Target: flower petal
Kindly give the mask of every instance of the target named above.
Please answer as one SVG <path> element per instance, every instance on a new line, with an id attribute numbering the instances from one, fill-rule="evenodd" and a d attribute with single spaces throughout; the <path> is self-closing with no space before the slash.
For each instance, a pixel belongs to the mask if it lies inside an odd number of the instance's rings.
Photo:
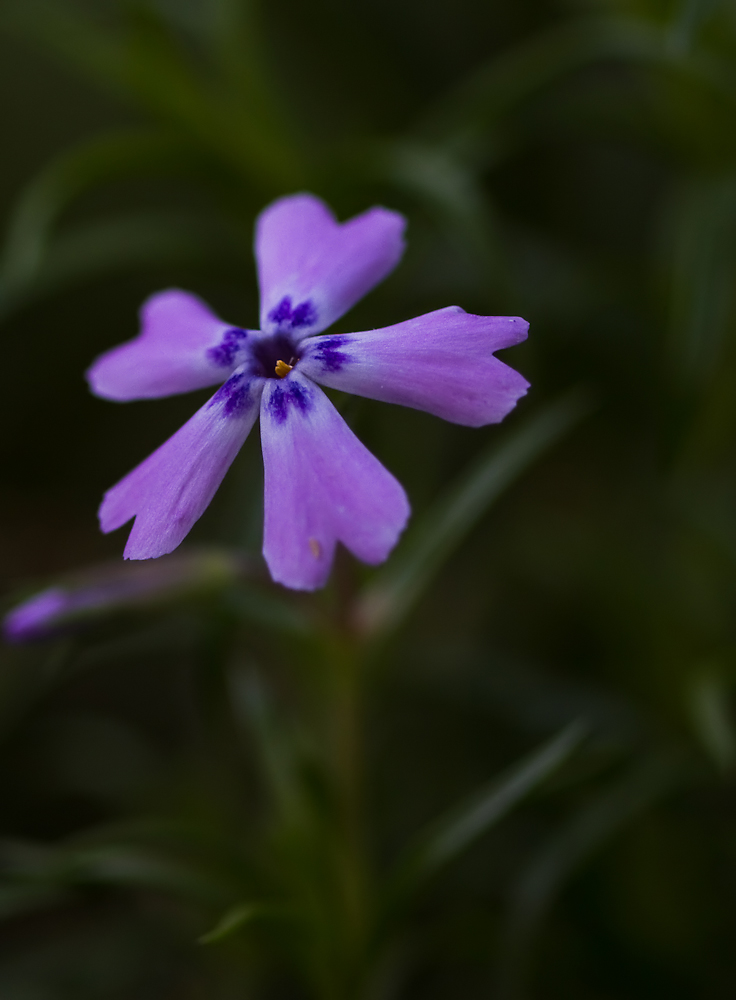
<path id="1" fill-rule="evenodd" d="M 421 409 L 453 422 L 471 426 L 478 426 L 501 421 L 527 391 L 529 384 L 520 374 L 493 356 L 493 351 L 514 345 L 526 338 L 528 323 L 519 317 L 488 317 L 469 314 L 459 307 L 451 306 L 389 327 L 366 332 L 320 337 L 305 343 L 299 367 L 305 375 L 327 386 L 375 399 Z"/>
<path id="2" fill-rule="evenodd" d="M 136 517 L 123 556 L 129 559 L 155 558 L 172 551 L 179 545 L 210 503 L 225 474 L 245 440 L 257 417 L 263 380 L 250 378 L 239 369 L 182 428 L 122 480 L 106 493 L 99 511 L 100 528 L 106 534 Z"/>
<path id="3" fill-rule="evenodd" d="M 336 541 L 340 541 L 356 556 L 371 565 L 383 561 L 394 546 L 409 516 L 409 505 L 403 488 L 353 434 L 326 396 L 314 383 L 292 371 L 284 380 L 268 380 L 261 401 L 261 431 L 265 472 L 264 556 L 274 580 L 294 589 L 313 590 L 323 585 L 329 577 Z"/>
<path id="4" fill-rule="evenodd" d="M 196 296 L 176 288 L 152 295 L 141 307 L 141 332 L 137 337 L 101 355 L 88 370 L 87 376 L 91 389 L 96 395 L 120 401 L 158 397 L 185 392 L 223 382 L 242 361 L 242 349 L 250 336 L 248 332 L 223 322 Z"/>
<path id="5" fill-rule="evenodd" d="M 312 195 L 300 194 L 280 199 L 265 209 L 257 219 L 255 243 L 261 298 L 261 328 L 264 332 L 289 331 L 305 336 L 323 331 L 392 271 L 403 255 L 405 219 L 399 214 L 377 206 L 340 225 L 326 204 Z"/>

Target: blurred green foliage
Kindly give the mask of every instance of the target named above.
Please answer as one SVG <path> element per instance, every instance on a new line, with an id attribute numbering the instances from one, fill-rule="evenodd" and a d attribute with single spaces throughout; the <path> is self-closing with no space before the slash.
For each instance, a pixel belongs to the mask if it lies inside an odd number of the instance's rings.
<path id="1" fill-rule="evenodd" d="M 198 291 L 232 322 L 253 325 L 258 304 L 250 248 L 253 219 L 269 198 L 306 188 L 326 198 L 342 219 L 379 201 L 408 215 L 409 250 L 403 265 L 344 321 L 348 329 L 382 326 L 453 302 L 478 313 L 522 315 L 531 322 L 530 342 L 505 357 L 532 381 L 532 391 L 503 427 L 468 431 L 417 413 L 352 398 L 342 411 L 360 436 L 408 488 L 415 516 L 394 557 L 374 572 L 340 558 L 331 587 L 318 596 L 291 595 L 268 583 L 259 567 L 262 480 L 257 442 L 249 442 L 191 540 L 237 556 L 243 573 L 187 593 L 90 617 L 84 631 L 0 653 L 0 996 L 5 1000 L 227 1000 L 244 997 L 601 1000 L 724 998 L 733 995 L 736 844 L 734 707 L 736 579 L 736 8 L 723 0 L 311 0 L 5 0 L 0 9 L 5 149 L 0 185 L 6 219 L 0 278 L 3 413 L 0 545 L 7 606 L 68 571 L 120 555 L 121 538 L 97 536 L 94 513 L 100 494 L 175 429 L 195 408 L 189 398 L 116 407 L 88 397 L 80 374 L 96 354 L 135 333 L 138 302 L 168 284 Z"/>

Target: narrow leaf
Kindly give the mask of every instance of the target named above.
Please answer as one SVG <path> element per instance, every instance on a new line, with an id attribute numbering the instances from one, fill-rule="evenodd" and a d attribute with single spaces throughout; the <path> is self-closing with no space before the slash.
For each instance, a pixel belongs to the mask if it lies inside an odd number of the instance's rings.
<path id="1" fill-rule="evenodd" d="M 700 390 L 717 369 L 734 305 L 733 274 L 736 263 L 736 239 L 733 232 L 736 219 L 736 178 L 732 175 L 724 178 L 699 178 L 679 187 L 673 200 L 667 236 L 667 246 L 672 248 L 670 271 L 670 362 L 677 390 L 688 392 Z"/>
<path id="2" fill-rule="evenodd" d="M 0 886 L 0 920 L 12 918 L 52 908 L 57 905 L 70 902 L 70 894 L 66 889 L 51 885 L 8 881 L 4 881 Z"/>
<path id="3" fill-rule="evenodd" d="M 683 779 L 687 769 L 681 756 L 677 754 L 655 753 L 638 762 L 617 782 L 592 797 L 531 859 L 514 888 L 505 941 L 501 950 L 501 964 L 498 1000 L 515 1000 L 522 995 L 523 986 L 529 974 L 529 958 L 535 933 L 555 897 L 569 878 L 598 850 L 622 829 Z"/>
<path id="4" fill-rule="evenodd" d="M 419 122 L 416 133 L 429 141 L 442 142 L 474 154 L 478 151 L 478 138 L 492 132 L 506 116 L 559 81 L 583 68 L 609 60 L 642 65 L 656 69 L 674 69 L 690 80 L 704 85 L 732 104 L 735 98 L 733 65 L 727 61 L 678 51 L 672 45 L 668 32 L 652 21 L 637 17 L 579 17 L 545 31 L 492 59 L 471 73 L 455 90 L 444 96 Z"/>
<path id="5" fill-rule="evenodd" d="M 406 899 L 421 885 L 462 854 L 478 839 L 503 818 L 562 764 L 580 744 L 587 729 L 580 720 L 568 726 L 554 738 L 515 765 L 499 778 L 478 792 L 433 825 L 406 854 L 397 867 L 389 888 L 388 897 L 392 908 Z"/>
<path id="6" fill-rule="evenodd" d="M 13 9 L 11 20 L 20 30 L 37 38 L 95 79 L 108 85 L 120 96 L 137 102 L 158 118 L 181 130 L 268 192 L 299 185 L 303 181 L 298 166 L 299 157 L 286 130 L 280 128 L 272 115 L 264 115 L 259 101 L 242 99 L 217 80 L 204 73 L 158 16 L 150 9 L 137 8 L 132 11 L 126 31 L 114 32 L 59 0 L 27 0 L 20 9 Z"/>
<path id="7" fill-rule="evenodd" d="M 267 691 L 256 669 L 236 664 L 231 670 L 228 677 L 230 701 L 235 719 L 249 732 L 255 743 L 266 786 L 281 810 L 286 813 L 292 810 L 298 795 L 294 772 L 293 751 L 290 736 L 276 715 Z"/>
<path id="8" fill-rule="evenodd" d="M 105 885 L 161 891 L 208 904 L 223 905 L 232 895 L 232 889 L 219 871 L 178 858 L 168 857 L 161 852 L 153 853 L 143 848 L 120 843 L 111 843 L 85 848 L 72 844 L 56 847 L 26 842 L 0 841 L 0 866 L 4 874 L 18 884 L 27 883 L 60 888 L 87 885 Z"/>
<path id="9" fill-rule="evenodd" d="M 469 259 L 468 263 L 480 270 L 479 281 L 490 293 L 504 294 L 509 286 L 508 254 L 504 252 L 495 207 L 476 170 L 468 166 L 454 150 L 413 140 L 400 139 L 377 147 L 374 153 L 377 171 L 398 187 L 407 191 L 427 206 L 454 240 L 457 253 Z"/>
<path id="10" fill-rule="evenodd" d="M 689 703 L 695 730 L 702 743 L 717 765 L 723 771 L 728 771 L 736 762 L 736 733 L 731 715 L 729 700 L 729 686 L 716 667 L 707 667 L 698 673 L 692 682 L 689 694 Z"/>
<path id="11" fill-rule="evenodd" d="M 238 235 L 223 225 L 214 217 L 183 211 L 148 211 L 115 215 L 87 223 L 81 223 L 59 235 L 49 244 L 34 270 L 33 279 L 6 290 L 5 298 L 0 301 L 0 314 L 6 315 L 24 304 L 27 300 L 112 271 L 164 263 L 217 262 L 226 264 L 243 257 L 247 251 L 245 242 L 240 243 Z"/>
<path id="12" fill-rule="evenodd" d="M 384 635 L 399 626 L 427 588 L 444 562 L 468 535 L 493 502 L 542 455 L 562 438 L 591 408 L 590 396 L 585 392 L 577 390 L 549 404 L 511 432 L 503 443 L 486 450 L 457 484 L 411 527 L 396 554 L 384 569 L 378 571 L 358 599 L 354 617 L 355 625 L 368 636 Z"/>
<path id="13" fill-rule="evenodd" d="M 0 263 L 0 302 L 18 294 L 23 288 L 31 284 L 43 263 L 53 230 L 59 219 L 77 197 L 89 189 L 121 177 L 164 172 L 180 172 L 183 164 L 191 164 L 191 155 L 187 157 L 180 139 L 148 130 L 126 130 L 105 134 L 83 142 L 55 157 L 28 184 L 19 197 L 11 216 Z"/>
<path id="14" fill-rule="evenodd" d="M 721 6 L 722 0 L 681 0 L 670 30 L 670 44 L 673 51 L 679 53 L 684 53 L 690 50 L 700 29 L 710 17 Z"/>
<path id="15" fill-rule="evenodd" d="M 198 939 L 199 944 L 210 944 L 217 943 L 228 937 L 259 915 L 260 908 L 257 904 L 245 903 L 236 905 L 228 910 L 213 928 Z"/>

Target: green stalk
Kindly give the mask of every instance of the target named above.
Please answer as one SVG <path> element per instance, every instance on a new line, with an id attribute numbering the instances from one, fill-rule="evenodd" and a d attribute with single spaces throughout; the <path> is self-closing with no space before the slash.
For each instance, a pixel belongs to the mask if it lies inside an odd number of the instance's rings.
<path id="1" fill-rule="evenodd" d="M 330 752 L 336 799 L 337 842 L 340 846 L 335 872 L 339 896 L 339 909 L 336 915 L 341 918 L 341 938 L 344 950 L 339 1000 L 355 1000 L 360 994 L 365 972 L 364 966 L 370 918 L 369 869 L 365 831 L 363 715 L 362 697 L 364 680 L 362 655 L 355 637 L 340 633 L 330 643 L 328 653 L 331 687 L 330 714 L 331 745 Z"/>

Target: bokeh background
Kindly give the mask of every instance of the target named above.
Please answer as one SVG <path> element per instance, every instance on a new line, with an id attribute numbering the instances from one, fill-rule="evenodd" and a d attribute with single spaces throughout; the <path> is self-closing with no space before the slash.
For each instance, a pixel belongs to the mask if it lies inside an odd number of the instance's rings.
<path id="1" fill-rule="evenodd" d="M 730 0 L 118 0 L 6 0 L 0 9 L 0 206 L 5 240 L 1 267 L 0 572 L 6 607 L 57 581 L 95 581 L 121 558 L 124 532 L 102 537 L 94 517 L 101 493 L 172 433 L 208 395 L 117 405 L 90 397 L 82 374 L 96 354 L 135 334 L 140 301 L 169 285 L 197 291 L 233 324 L 255 326 L 258 301 L 250 246 L 255 215 L 275 196 L 308 189 L 327 199 L 342 220 L 378 202 L 407 215 L 409 248 L 402 266 L 339 324 L 345 330 L 387 325 L 451 303 L 476 313 L 521 315 L 532 323 L 529 341 L 504 355 L 533 385 L 503 426 L 472 430 L 385 404 L 338 400 L 355 431 L 408 488 L 414 523 L 386 570 L 371 572 L 341 557 L 330 589 L 310 598 L 269 585 L 260 562 L 262 470 L 257 434 L 247 444 L 174 569 L 182 587 L 152 583 L 140 599 L 92 616 L 68 635 L 0 650 L 0 990 L 3 1000 L 166 1000 L 325 997 L 533 1000 L 727 1000 L 736 979 L 735 631 L 736 591 L 736 9 Z M 338 986 L 312 966 L 321 945 L 333 972 L 340 960 L 340 910 L 323 908 L 316 952 L 288 907 L 339 851 L 317 824 L 309 850 L 269 806 L 277 759 L 288 742 L 302 783 L 329 821 L 329 791 L 313 741 L 321 710 L 315 633 L 345 616 L 345 605 L 385 610 L 364 693 L 363 839 L 378 883 L 416 832 L 560 733 L 581 733 L 565 762 L 474 841 L 403 909 L 367 983 Z"/>

